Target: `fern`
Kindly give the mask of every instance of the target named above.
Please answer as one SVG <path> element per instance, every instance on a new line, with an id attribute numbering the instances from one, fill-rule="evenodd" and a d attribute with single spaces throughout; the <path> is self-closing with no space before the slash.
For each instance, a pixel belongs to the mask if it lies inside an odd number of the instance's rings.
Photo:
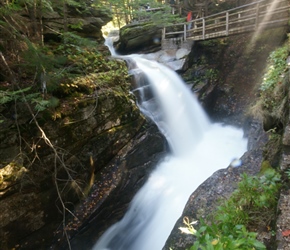
<path id="1" fill-rule="evenodd" d="M 21 96 L 22 98 L 22 93 L 29 91 L 31 88 L 32 87 L 29 87 L 15 91 L 4 91 L 0 90 L 0 104 L 2 105 L 7 103 L 11 101 L 20 99 Z"/>

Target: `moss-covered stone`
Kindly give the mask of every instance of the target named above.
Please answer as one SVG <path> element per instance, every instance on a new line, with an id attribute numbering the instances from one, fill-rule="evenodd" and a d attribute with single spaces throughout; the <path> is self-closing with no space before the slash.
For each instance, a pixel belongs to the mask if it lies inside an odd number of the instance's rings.
<path id="1" fill-rule="evenodd" d="M 140 23 L 133 25 L 129 25 L 125 26 L 120 29 L 120 37 L 119 41 L 117 45 L 117 52 L 123 54 L 130 54 L 138 51 L 155 50 L 160 49 L 161 45 L 160 46 L 161 36 L 161 29 L 158 25 L 151 22 L 146 22 L 144 23 Z M 146 36 L 143 35 L 146 34 Z"/>
<path id="2" fill-rule="evenodd" d="M 19 100 L 16 104 L 9 102 L 0 112 L 5 121 L 0 124 L 0 147 L 1 151 L 0 174 L 0 197 L 5 217 L 12 219 L 0 228 L 0 234 L 8 235 L 3 242 L 4 249 L 14 247 L 18 243 L 24 247 L 24 240 L 28 235 L 32 235 L 41 227 L 51 227 L 62 219 L 60 212 L 64 205 L 69 209 L 73 209 L 78 202 L 86 197 L 94 184 L 103 181 L 103 176 L 99 173 L 116 157 L 124 157 L 130 150 L 135 140 L 139 140 L 138 135 L 146 133 L 143 125 L 147 122 L 135 103 L 135 98 L 130 92 L 130 83 L 125 62 L 121 61 L 113 62 L 109 60 L 103 71 L 68 79 L 69 85 L 61 85 L 53 94 L 49 93 L 44 97 L 47 101 L 55 98 L 56 105 L 48 106 L 45 110 L 34 113 L 34 105 L 30 106 Z M 31 200 L 32 198 L 36 201 L 35 206 L 31 201 L 30 211 L 22 209 L 17 214 L 9 204 L 15 199 L 16 204 L 21 203 L 23 199 Z M 46 236 L 39 234 L 47 240 L 48 246 L 52 240 L 54 227 Z M 15 236 L 20 233 L 12 227 L 17 224 L 23 225 L 21 235 Z M 33 225 L 25 227 L 26 220 L 25 216 L 31 220 Z M 148 174 L 145 167 L 141 172 L 143 177 Z M 31 247 L 35 248 L 41 241 L 36 240 Z M 26 196 L 17 195 L 25 192 Z M 33 214 L 39 214 L 34 219 Z M 110 173 L 110 166 L 106 169 Z M 123 148 L 128 149 L 122 153 Z"/>

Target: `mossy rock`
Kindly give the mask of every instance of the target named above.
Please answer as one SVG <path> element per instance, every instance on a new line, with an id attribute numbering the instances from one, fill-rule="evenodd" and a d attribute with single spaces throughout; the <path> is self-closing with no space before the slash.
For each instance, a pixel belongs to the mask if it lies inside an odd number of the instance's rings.
<path id="1" fill-rule="evenodd" d="M 121 28 L 120 33 L 120 37 L 119 41 L 117 45 L 117 52 L 120 53 L 129 54 L 133 52 L 140 51 L 149 49 L 160 48 L 160 43 L 155 41 L 161 41 L 161 28 L 157 25 L 151 22 L 146 23 L 142 23 L 134 25 L 128 25 Z M 146 36 L 143 35 L 146 34 Z"/>
<path id="2" fill-rule="evenodd" d="M 273 169 L 269 161 L 268 160 L 264 160 L 261 165 L 260 175 L 261 174 L 262 175 L 267 171 L 270 169 Z"/>
<path id="3" fill-rule="evenodd" d="M 0 169 L 0 190 L 3 190 L 5 194 L 5 192 L 4 190 L 8 187 L 13 185 L 22 178 L 23 175 L 28 171 L 25 167 L 20 164 L 16 162 L 11 162 L 4 167 L 5 168 Z"/>

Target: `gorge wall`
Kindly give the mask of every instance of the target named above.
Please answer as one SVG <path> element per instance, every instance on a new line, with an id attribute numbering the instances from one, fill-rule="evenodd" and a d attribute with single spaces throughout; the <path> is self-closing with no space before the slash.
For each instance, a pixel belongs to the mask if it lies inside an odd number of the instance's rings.
<path id="1" fill-rule="evenodd" d="M 1 202 L 0 249 L 68 249 L 68 237 L 72 244 L 78 245 L 80 241 L 73 241 L 91 226 L 91 240 L 81 240 L 82 244 L 89 249 L 101 232 L 116 221 L 124 214 L 129 203 L 136 192 L 144 183 L 149 174 L 166 150 L 166 142 L 155 126 L 140 113 L 134 96 L 130 94 L 131 80 L 127 73 L 127 65 L 123 62 L 109 59 L 109 50 L 103 45 L 104 39 L 100 28 L 111 19 L 110 13 L 91 8 L 83 12 L 68 7 L 66 20 L 58 8 L 53 11 L 43 13 L 42 20 L 45 28 L 43 31 L 45 46 L 41 52 L 37 50 L 41 26 L 32 9 L 25 10 L 1 17 L 0 40 L 1 63 L 0 70 L 1 111 L 0 128 L 0 198 Z M 67 40 L 66 45 L 62 47 L 62 33 L 65 20 L 75 42 L 82 40 L 78 36 L 99 40 L 99 44 L 90 51 Z M 61 72 L 48 63 L 41 65 L 43 69 L 50 69 L 39 74 L 37 63 L 41 64 L 50 55 L 61 61 Z M 69 74 L 53 83 L 53 77 L 71 68 L 70 74 L 74 74 L 73 81 L 68 80 Z M 80 56 L 79 61 L 69 64 L 75 56 Z M 55 53 L 61 47 L 62 59 Z M 15 37 L 10 33 L 11 27 L 15 27 Z M 36 58 L 36 66 L 31 63 L 32 58 Z M 68 58 L 64 59 L 66 51 L 70 53 Z M 29 51 L 28 59 L 22 55 Z M 81 21 L 82 29 L 76 27 Z M 42 98 L 33 100 L 33 95 Z M 88 41 L 80 41 L 89 45 Z M 82 53 L 87 55 L 81 59 Z M 83 62 L 86 66 L 81 70 Z"/>
<path id="2" fill-rule="evenodd" d="M 156 127 L 141 114 L 130 91 L 131 79 L 115 82 L 99 87 L 100 79 L 97 74 L 90 74 L 74 82 L 79 90 L 61 98 L 60 103 L 49 109 L 39 112 L 32 110 L 25 102 L 13 100 L 1 106 L 0 141 L 0 200 L 1 216 L 0 229 L 0 249 L 67 249 L 69 239 L 72 249 L 89 249 L 104 231 L 123 216 L 133 196 L 146 180 L 151 170 L 162 157 L 167 149 L 165 140 Z M 248 109 L 257 97 L 257 88 L 263 73 L 269 53 L 285 39 L 285 29 L 273 34 L 266 32 L 250 47 L 251 34 L 202 42 L 193 44 L 191 52 L 186 58 L 185 67 L 179 72 L 186 82 L 198 96 L 204 107 L 214 120 L 243 126 L 249 139 L 249 151 L 243 158 L 243 167 L 238 169 L 227 169 L 218 171 L 191 196 L 184 211 L 184 215 L 194 218 L 208 214 L 210 208 L 214 209 L 215 199 L 220 195 L 228 197 L 235 188 L 241 172 L 258 173 L 264 156 L 263 146 L 269 141 L 261 122 L 248 115 Z M 81 19 L 85 26 L 80 35 L 97 39 L 103 42 L 100 29 L 111 17 L 92 11 L 89 16 L 77 17 L 70 16 L 68 20 L 73 24 Z M 142 41 L 142 31 L 137 40 L 139 45 L 134 47 L 134 51 L 151 52 L 159 49 L 159 30 L 155 29 L 148 37 L 151 43 Z M 165 247 L 174 246 L 174 249 L 182 249 L 192 243 L 192 239 L 180 234 L 177 229 L 181 222 L 182 218 L 178 221 Z M 46 20 L 45 41 L 57 38 L 50 32 L 63 25 L 59 13 L 51 13 L 43 18 Z M 0 90 L 7 90 L 14 84 L 2 63 L 1 65 Z M 26 21 L 33 26 L 26 12 L 19 26 L 28 34 L 33 33 L 29 25 L 23 26 Z M 277 165 L 281 151 L 277 150 L 267 157 L 272 165 Z M 17 60 L 4 53 L 13 69 L 17 68 Z M 127 53 L 131 53 L 129 41 L 124 45 L 118 46 Z M 109 52 L 102 44 L 98 48 L 109 59 Z M 81 82 L 92 82 L 89 91 Z M 118 62 L 118 70 L 126 67 L 124 62 Z M 289 164 L 285 160 L 283 169 L 287 169 Z M 287 149 L 288 139 L 283 142 Z M 279 225 L 286 225 L 282 219 Z M 288 157 L 285 149 L 284 159 Z M 285 198 L 289 190 L 285 190 Z M 0 39 L 2 47 L 4 42 Z"/>

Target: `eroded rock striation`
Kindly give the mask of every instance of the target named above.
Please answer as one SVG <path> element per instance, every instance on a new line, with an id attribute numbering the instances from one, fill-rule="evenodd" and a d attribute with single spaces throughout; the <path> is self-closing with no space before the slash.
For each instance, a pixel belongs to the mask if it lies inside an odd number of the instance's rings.
<path id="1" fill-rule="evenodd" d="M 42 100 L 47 100 L 53 105 L 41 111 L 35 109 L 35 105 L 24 101 L 18 96 L 14 100 L 5 102 L 0 108 L 1 115 L 0 132 L 0 198 L 1 204 L 0 249 L 46 249 L 50 248 L 67 249 L 69 238 L 72 245 L 78 245 L 80 239 L 90 236 L 86 246 L 89 250 L 100 234 L 123 215 L 133 196 L 144 183 L 152 169 L 163 155 L 166 150 L 166 143 L 164 138 L 153 124 L 142 115 L 136 104 L 135 98 L 130 92 L 130 79 L 103 84 L 107 72 L 104 72 L 101 81 L 97 72 L 76 78 L 74 82 L 66 84 L 59 84 L 54 96 L 44 94 Z M 75 30 L 79 35 L 103 41 L 101 27 L 112 18 L 106 13 L 92 9 L 84 14 L 68 8 L 67 24 L 70 31 Z M 59 30 L 63 30 L 64 22 L 57 10 L 47 13 L 43 12 L 44 32 L 44 39 L 58 41 Z M 32 13 L 25 11 L 15 14 L 17 25 L 24 34 L 33 36 L 35 20 L 31 18 Z M 1 90 L 12 89 L 15 82 L 9 75 L 5 66 L 1 64 Z M 120 62 L 120 68 L 126 67 L 124 62 Z M 103 52 L 104 46 L 100 45 L 98 50 Z M 103 56 L 108 57 L 107 49 Z M 81 22 L 82 29 L 77 28 Z M 120 74 L 120 78 L 128 77 Z"/>
<path id="2" fill-rule="evenodd" d="M 112 93 L 112 89 L 104 89 L 79 100 L 73 98 L 64 102 L 53 112 L 42 112 L 37 115 L 38 124 L 40 128 L 34 125 L 29 109 L 22 104 L 17 107 L 18 113 L 14 113 L 14 107 L 2 109 L 1 115 L 6 119 L 1 125 L 1 198 L 1 249 L 9 249 L 18 245 L 19 249 L 32 248 L 44 249 L 48 239 L 52 242 L 54 238 L 59 239 L 57 227 L 62 220 L 62 212 L 66 209 L 71 210 L 74 215 L 71 220 L 78 218 L 71 226 L 68 222 L 66 230 L 74 236 L 78 230 L 85 228 L 86 221 L 95 221 L 97 232 L 102 230 L 117 220 L 124 212 L 128 204 L 137 190 L 141 187 L 149 173 L 161 156 L 166 147 L 164 139 L 155 126 L 148 123 L 135 104 L 135 98 L 126 91 Z M 81 200 L 82 204 L 80 208 L 75 207 Z M 60 227 L 60 236 L 64 232 Z"/>

